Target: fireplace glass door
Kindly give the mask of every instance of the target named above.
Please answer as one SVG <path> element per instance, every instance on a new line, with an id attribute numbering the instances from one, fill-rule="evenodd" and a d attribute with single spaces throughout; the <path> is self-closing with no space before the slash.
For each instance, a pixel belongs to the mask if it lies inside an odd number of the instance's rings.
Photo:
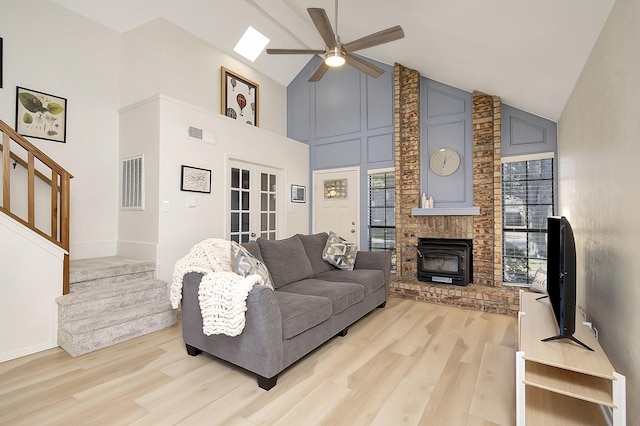
<path id="1" fill-rule="evenodd" d="M 423 256 L 423 268 L 430 271 L 439 272 L 446 272 L 457 273 L 459 270 L 459 254 L 435 253 L 430 253 Z"/>

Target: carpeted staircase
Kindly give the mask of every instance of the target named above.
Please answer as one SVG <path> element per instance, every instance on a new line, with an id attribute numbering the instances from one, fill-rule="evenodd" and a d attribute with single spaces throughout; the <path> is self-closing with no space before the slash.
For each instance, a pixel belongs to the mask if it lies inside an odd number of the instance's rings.
<path id="1" fill-rule="evenodd" d="M 75 357 L 171 326 L 176 323 L 177 311 L 172 309 L 169 300 L 167 283 L 154 279 L 154 262 L 127 259 L 120 257 L 101 258 L 70 261 L 70 293 L 57 298 L 58 308 L 58 345 Z"/>

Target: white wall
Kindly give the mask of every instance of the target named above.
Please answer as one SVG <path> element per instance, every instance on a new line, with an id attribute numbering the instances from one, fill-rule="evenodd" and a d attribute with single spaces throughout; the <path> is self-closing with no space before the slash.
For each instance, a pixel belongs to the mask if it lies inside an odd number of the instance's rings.
<path id="1" fill-rule="evenodd" d="M 18 224 L 0 212 L 0 259 L 12 259 L 0 267 L 0 291 L 2 295 L 0 299 L 0 362 L 8 360 L 57 346 L 57 305 L 54 298 L 62 294 L 62 276 L 64 251 L 57 246 Z"/>
<path id="2" fill-rule="evenodd" d="M 309 204 L 291 203 L 289 193 L 291 184 L 301 184 L 309 187 L 309 149 L 307 145 L 262 129 L 232 120 L 217 113 L 211 113 L 168 98 L 163 98 L 160 102 L 161 129 L 160 170 L 160 202 L 170 201 L 170 212 L 160 212 L 159 228 L 158 262 L 161 266 L 161 278 L 170 281 L 175 262 L 186 254 L 193 244 L 210 237 L 228 238 L 229 224 L 229 197 L 230 177 L 228 159 L 232 158 L 272 167 L 283 171 L 278 188 L 277 207 L 284 226 L 277 237 L 283 238 L 299 233 L 304 233 L 308 230 Z M 188 165 L 212 170 L 212 190 L 210 194 L 202 194 L 180 191 L 180 177 L 181 165 Z M 186 129 L 189 125 L 208 130 L 216 134 L 216 146 L 186 138 Z M 186 202 L 190 199 L 196 201 L 198 207 L 188 208 Z"/>
<path id="3" fill-rule="evenodd" d="M 160 93 L 215 113 L 220 113 L 221 85 L 221 67 L 223 66 L 259 85 L 259 127 L 281 135 L 286 135 L 286 87 L 266 77 L 234 58 L 227 55 L 164 19 L 159 18 L 123 34 L 121 107 L 125 107 Z"/>
<path id="4" fill-rule="evenodd" d="M 627 417 L 632 423 L 640 418 L 640 407 L 637 403 L 640 389 L 640 266 L 638 249 L 640 237 L 640 202 L 637 185 L 640 180 L 640 142 L 640 51 L 637 44 L 640 39 L 640 3 L 636 0 L 617 0 L 559 121 L 559 212 L 568 216 L 574 230 L 578 255 L 578 300 L 600 332 L 600 341 L 616 369 L 627 377 Z"/>
<path id="5" fill-rule="evenodd" d="M 0 35 L 4 40 L 4 86 L 0 91 L 0 119 L 15 127 L 16 85 L 67 98 L 67 140 L 65 144 L 30 138 L 31 142 L 74 175 L 71 184 L 71 201 L 70 258 L 75 259 L 114 255 L 127 241 L 118 244 L 119 182 L 119 108 L 162 93 L 216 113 L 220 110 L 220 67 L 224 66 L 258 83 L 260 87 L 260 127 L 282 135 L 286 134 L 286 88 L 162 19 L 154 21 L 122 35 L 46 0 L 0 0 Z M 139 128 L 144 136 L 153 129 Z"/>
<path id="6" fill-rule="evenodd" d="M 4 86 L 0 91 L 0 119 L 15 128 L 16 85 L 66 98 L 67 102 L 67 140 L 65 144 L 32 138 L 28 138 L 33 144 L 68 170 L 74 177 L 71 182 L 71 223 L 70 228 L 71 258 L 80 258 L 115 254 L 117 234 L 117 154 L 118 125 L 120 38 L 118 34 L 46 0 L 0 0 L 0 35 L 3 39 L 4 57 L 3 66 Z"/>
<path id="7" fill-rule="evenodd" d="M 145 156 L 146 209 L 142 211 L 119 211 L 118 255 L 157 260 L 159 278 L 170 281 L 174 263 L 186 254 L 192 245 L 207 237 L 226 237 L 226 187 L 228 183 L 225 171 L 228 158 L 240 158 L 281 169 L 286 177 L 282 187 L 283 192 L 292 183 L 308 185 L 308 146 L 284 137 L 286 130 L 286 88 L 263 76 L 164 19 L 157 19 L 122 35 L 120 135 L 119 159 L 141 154 Z M 259 128 L 234 121 L 220 114 L 221 65 L 259 84 Z M 189 165 L 213 170 L 213 186 L 211 195 L 180 192 L 180 165 Z M 281 237 L 308 230 L 308 204 L 286 205 L 282 196 L 285 227 Z M 217 135 L 217 146 L 207 145 L 187 138 L 186 130 L 189 125 L 212 131 Z M 169 201 L 170 212 L 160 212 L 162 201 Z M 186 208 L 187 198 L 196 200 L 197 208 Z"/>
<path id="8" fill-rule="evenodd" d="M 155 250 L 159 278 L 170 282 L 176 261 L 186 255 L 194 244 L 206 238 L 228 238 L 229 216 L 229 159 L 238 159 L 279 169 L 283 173 L 278 189 L 278 209 L 284 227 L 277 237 L 284 238 L 296 233 L 306 233 L 309 225 L 309 204 L 290 203 L 289 192 L 291 184 L 309 185 L 308 145 L 287 138 L 263 129 L 237 122 L 219 114 L 161 95 L 138 103 L 122 110 L 121 116 L 123 144 L 141 142 L 131 151 L 145 150 L 145 160 L 159 157 L 159 163 L 154 166 L 152 161 L 147 161 L 147 207 L 144 212 L 124 211 L 120 214 L 120 242 L 130 241 L 122 246 L 122 253 L 131 256 L 151 255 Z M 212 170 L 212 187 L 211 194 L 180 191 L 181 164 Z M 132 128 L 136 126 L 145 128 L 147 123 L 160 122 L 159 141 L 159 152 L 154 151 L 153 145 L 145 142 L 149 138 Z M 187 132 L 188 126 L 194 126 L 215 134 L 215 145 L 189 139 Z M 195 200 L 196 207 L 187 207 L 187 200 Z M 160 211 L 165 200 L 169 206 L 169 211 Z M 137 245 L 131 241 L 145 242 Z M 126 129 L 132 129 L 128 136 Z M 152 181 L 157 175 L 157 182 Z"/>

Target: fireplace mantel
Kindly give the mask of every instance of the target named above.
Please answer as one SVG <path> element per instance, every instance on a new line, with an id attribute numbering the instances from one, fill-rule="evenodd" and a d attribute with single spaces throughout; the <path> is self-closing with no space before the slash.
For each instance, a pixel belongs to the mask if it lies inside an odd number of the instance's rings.
<path id="1" fill-rule="evenodd" d="M 471 207 L 445 208 L 411 208 L 411 216 L 455 216 L 480 215 L 480 206 L 473 206 Z"/>

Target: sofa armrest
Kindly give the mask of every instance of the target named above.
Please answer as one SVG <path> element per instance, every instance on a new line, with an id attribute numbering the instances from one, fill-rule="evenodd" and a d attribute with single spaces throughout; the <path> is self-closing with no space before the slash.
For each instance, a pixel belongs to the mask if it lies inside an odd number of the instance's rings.
<path id="1" fill-rule="evenodd" d="M 354 265 L 354 269 L 364 269 L 379 270 L 383 271 L 385 278 L 385 284 L 388 288 L 390 281 L 391 259 L 391 253 L 386 251 L 375 252 L 363 251 L 358 251 L 356 257 L 356 261 Z"/>
<path id="2" fill-rule="evenodd" d="M 198 298 L 198 289 L 203 273 L 190 273 L 185 275 L 183 282 L 182 318 L 183 338 L 185 343 L 267 378 L 273 377 L 283 369 L 282 319 L 279 306 L 273 290 L 265 286 L 259 285 L 254 286 L 248 295 L 245 327 L 241 334 L 233 337 L 221 334 L 208 336 L 203 333 L 203 323 Z"/>

